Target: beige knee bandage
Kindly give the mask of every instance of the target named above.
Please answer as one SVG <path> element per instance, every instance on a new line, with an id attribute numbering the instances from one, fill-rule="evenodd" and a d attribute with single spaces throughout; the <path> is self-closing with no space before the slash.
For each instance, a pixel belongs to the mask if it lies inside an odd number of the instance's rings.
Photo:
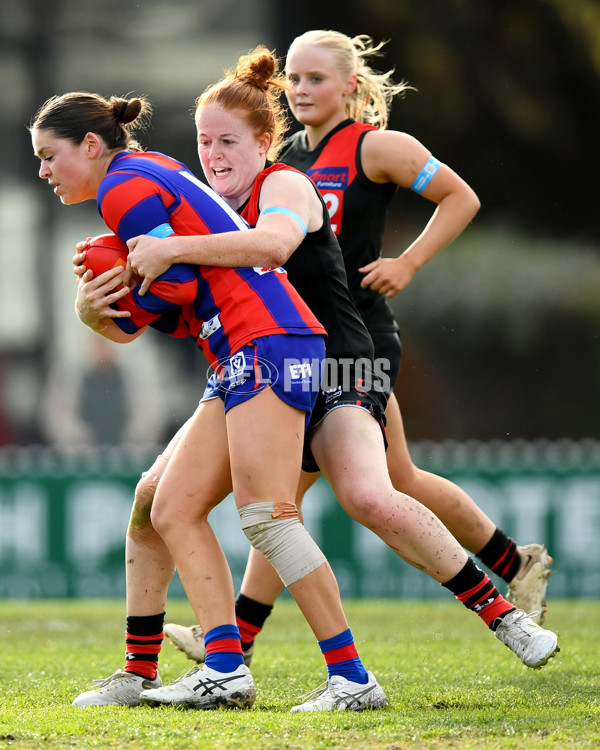
<path id="1" fill-rule="evenodd" d="M 273 518 L 274 503 L 264 502 L 244 506 L 238 510 L 241 519 L 242 529 L 253 546 L 261 552 L 273 566 L 286 587 L 298 581 L 326 562 L 325 556 L 297 517 L 287 519 Z"/>

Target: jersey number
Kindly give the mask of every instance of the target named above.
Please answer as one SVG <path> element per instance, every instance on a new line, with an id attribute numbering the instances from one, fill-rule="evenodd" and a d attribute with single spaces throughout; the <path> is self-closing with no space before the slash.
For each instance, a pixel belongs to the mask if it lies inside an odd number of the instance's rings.
<path id="1" fill-rule="evenodd" d="M 333 193 L 325 193 L 322 197 L 325 202 L 329 215 L 331 222 L 331 226 L 334 233 L 337 234 L 337 224 L 333 223 L 334 218 L 339 208 L 339 199 L 337 195 Z"/>

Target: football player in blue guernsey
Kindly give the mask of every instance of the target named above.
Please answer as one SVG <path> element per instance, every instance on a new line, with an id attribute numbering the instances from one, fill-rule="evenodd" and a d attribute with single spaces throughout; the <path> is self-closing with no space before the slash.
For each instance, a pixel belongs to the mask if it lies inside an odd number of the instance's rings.
<path id="1" fill-rule="evenodd" d="M 287 165 L 270 163 L 267 158 L 279 143 L 283 125 L 276 99 L 284 83 L 278 75 L 276 57 L 262 46 L 240 59 L 235 71 L 203 93 L 197 101 L 196 118 L 199 157 L 208 182 L 254 227 L 250 232 L 171 238 L 167 241 L 144 237 L 131 240 L 130 267 L 147 282 L 174 262 L 266 266 L 282 263 L 294 285 L 321 321 L 334 321 L 327 343 L 327 362 L 352 362 L 362 342 L 355 318 L 344 317 L 337 313 L 344 298 L 329 282 L 329 272 L 337 257 L 343 263 L 339 244 L 334 244 L 324 201 L 322 222 L 306 223 L 301 214 L 318 194 L 314 184 L 302 173 Z M 312 482 L 316 469 L 320 469 L 331 484 L 339 503 L 353 518 L 376 533 L 401 558 L 432 576 L 479 616 L 486 625 L 529 666 L 541 667 L 556 650 L 556 636 L 538 625 L 507 601 L 432 512 L 392 485 L 386 463 L 381 410 L 374 409 L 377 393 L 354 380 L 345 384 L 342 376 L 334 390 L 324 386 L 313 415 L 310 449 L 316 465 L 307 466 L 298 495 Z M 265 559 L 252 550 L 250 563 L 236 611 L 247 661 L 262 617 L 283 588 Z M 336 705 L 338 684 L 331 680 L 326 688 L 303 705 L 301 710 L 322 710 Z M 279 231 L 263 222 L 266 216 L 279 215 Z M 296 220 L 295 237 L 290 236 L 287 218 Z M 249 605 L 242 617 L 239 604 Z"/>
<path id="2" fill-rule="evenodd" d="M 157 589 L 177 571 L 206 635 L 206 663 L 176 684 L 177 704 L 200 709 L 252 706 L 256 693 L 252 676 L 244 661 L 235 613 L 233 584 L 228 564 L 208 521 L 208 512 L 232 490 L 244 532 L 272 563 L 307 619 L 322 649 L 331 679 L 353 687 L 361 697 L 361 708 L 385 706 L 386 696 L 373 675 L 364 668 L 345 617 L 335 577 L 324 556 L 301 522 L 295 500 L 301 469 L 305 428 L 318 394 L 325 330 L 277 267 L 238 268 L 180 266 L 170 272 L 160 294 L 142 295 L 122 284 L 122 269 L 112 269 L 94 279 L 89 271 L 79 278 L 76 308 L 81 320 L 106 338 L 124 343 L 138 337 L 151 324 L 173 333 L 183 326 L 202 348 L 218 378 L 212 398 L 201 403 L 173 443 L 169 464 L 154 498 L 150 528 L 159 549 L 137 583 L 154 592 L 153 576 L 158 576 Z M 49 99 L 39 110 L 30 127 L 34 152 L 40 160 L 39 174 L 66 205 L 96 198 L 103 219 L 122 239 L 156 229 L 163 236 L 174 238 L 180 233 L 251 233 L 244 221 L 211 190 L 198 182 L 184 165 L 161 154 L 143 153 L 131 136 L 139 115 L 151 109 L 145 98 L 123 99 L 76 92 Z M 76 706 L 118 704 L 139 705 L 144 688 L 162 688 L 156 665 L 162 639 L 163 609 L 135 609 L 128 579 L 126 666 L 74 700 Z M 324 221 L 319 200 L 302 212 L 308 224 Z M 128 569 L 138 540 L 136 535 L 127 551 Z M 265 218 L 280 232 L 282 217 Z M 351 708 L 357 701 L 342 699 L 337 708 Z M 159 694 L 146 700 L 151 706 L 164 702 Z M 184 288 L 185 301 L 177 299 L 176 287 Z M 296 226 L 296 219 L 283 216 L 284 222 Z"/>
<path id="3" fill-rule="evenodd" d="M 391 386 L 386 410 L 388 447 L 387 464 L 393 485 L 431 509 L 465 548 L 508 584 L 507 599 L 541 625 L 546 611 L 546 590 L 552 560 L 543 544 L 519 545 L 492 521 L 464 490 L 447 479 L 416 467 L 410 456 L 398 401 L 393 391 L 400 369 L 401 345 L 398 327 L 388 300 L 406 287 L 416 272 L 461 233 L 477 213 L 480 202 L 470 186 L 409 133 L 386 130 L 392 99 L 410 87 L 392 82 L 391 73 L 378 73 L 369 66 L 369 59 L 382 49 L 367 36 L 349 37 L 336 31 L 312 30 L 294 39 L 286 57 L 287 99 L 294 117 L 305 127 L 285 141 L 277 160 L 303 171 L 313 178 L 329 209 L 332 226 L 343 251 L 349 289 L 373 341 L 376 361 L 389 361 L 387 372 Z M 410 189 L 437 206 L 422 233 L 397 258 L 382 257 L 382 246 L 388 210 L 399 188 Z M 278 585 L 260 565 L 260 556 L 253 553 L 236 604 L 238 621 L 246 623 L 245 650 L 250 650 L 271 609 Z M 174 642 L 194 659 L 202 654 L 201 636 L 197 628 L 187 629 L 177 624 L 166 624 L 166 632 Z M 148 255 L 159 243 L 144 239 L 139 258 L 143 268 L 154 273 Z"/>

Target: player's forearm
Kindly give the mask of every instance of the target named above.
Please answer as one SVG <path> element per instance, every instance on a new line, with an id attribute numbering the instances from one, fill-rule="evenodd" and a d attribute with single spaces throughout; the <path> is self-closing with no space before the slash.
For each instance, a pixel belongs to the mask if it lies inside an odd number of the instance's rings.
<path id="1" fill-rule="evenodd" d="M 145 327 L 132 334 L 125 333 L 111 318 L 87 317 L 77 304 L 75 310 L 80 321 L 93 331 L 107 339 L 116 343 L 127 343 L 136 339 L 145 331 Z"/>
<path id="2" fill-rule="evenodd" d="M 184 236 L 170 237 L 168 241 L 172 246 L 173 262 L 224 267 L 251 267 L 255 266 L 278 267 L 286 261 L 293 250 L 278 234 L 258 229 L 230 232 L 205 236 Z"/>
<path id="3" fill-rule="evenodd" d="M 106 327 L 95 331 L 97 333 L 115 343 L 125 344 L 133 341 L 143 334 L 147 327 L 142 328 L 132 334 L 125 333 L 115 322 L 111 320 L 108 323 Z"/>
<path id="4" fill-rule="evenodd" d="M 422 233 L 404 253 L 417 271 L 424 265 L 459 236 L 469 224 L 477 213 L 480 205 L 476 195 L 473 193 L 467 197 L 450 195 L 445 198 L 437 207 L 433 215 Z"/>

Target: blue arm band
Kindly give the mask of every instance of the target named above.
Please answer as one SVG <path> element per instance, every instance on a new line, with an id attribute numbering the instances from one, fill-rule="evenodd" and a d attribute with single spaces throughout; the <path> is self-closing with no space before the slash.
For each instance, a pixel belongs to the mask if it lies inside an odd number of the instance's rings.
<path id="1" fill-rule="evenodd" d="M 409 189 L 421 194 L 441 165 L 440 161 L 431 156 L 426 163 Z"/>
<path id="2" fill-rule="evenodd" d="M 272 213 L 281 213 L 287 215 L 296 221 L 300 226 L 303 232 L 304 237 L 306 237 L 307 231 L 307 226 L 303 219 L 298 214 L 291 210 L 285 207 L 273 206 L 262 210 L 259 217 L 265 214 Z"/>
<path id="3" fill-rule="evenodd" d="M 175 233 L 169 223 L 164 223 L 147 232 L 148 235 L 157 237 L 161 238 L 165 238 Z"/>

